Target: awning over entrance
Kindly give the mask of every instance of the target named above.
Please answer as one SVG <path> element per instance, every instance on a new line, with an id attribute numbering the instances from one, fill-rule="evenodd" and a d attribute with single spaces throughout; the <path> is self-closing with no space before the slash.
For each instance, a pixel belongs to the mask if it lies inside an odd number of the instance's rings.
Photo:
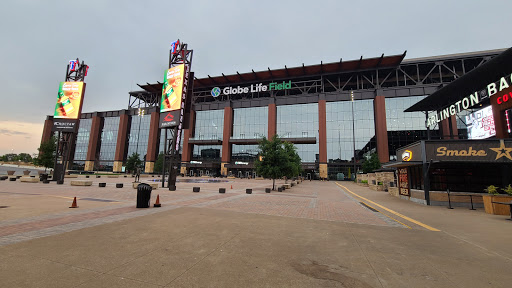
<path id="1" fill-rule="evenodd" d="M 182 163 L 181 165 L 188 168 L 219 168 L 220 170 L 220 163 L 212 162 L 207 162 L 195 161 L 195 163 L 185 162 L 187 163 Z"/>
<path id="2" fill-rule="evenodd" d="M 420 161 L 414 161 L 404 162 L 401 161 L 397 162 L 390 162 L 382 165 L 383 168 L 400 168 L 405 167 L 419 165 L 421 165 L 424 164 Z"/>
<path id="3" fill-rule="evenodd" d="M 512 69 L 510 63 L 512 63 L 512 48 L 509 48 L 499 55 L 455 80 L 448 85 L 439 89 L 439 90 L 405 110 L 405 112 L 426 111 L 431 111 L 440 110 L 454 103 L 471 94 L 481 90 L 487 85 L 496 81 L 502 77 L 510 74 Z"/>
<path id="4" fill-rule="evenodd" d="M 423 140 L 401 148 L 397 150 L 397 155 L 403 161 L 397 162 L 391 162 L 384 165 L 384 167 L 401 167 L 433 162 L 437 163 L 450 162 L 473 162 L 503 164 L 512 164 L 512 140 L 501 140 L 497 139 L 495 140 Z"/>

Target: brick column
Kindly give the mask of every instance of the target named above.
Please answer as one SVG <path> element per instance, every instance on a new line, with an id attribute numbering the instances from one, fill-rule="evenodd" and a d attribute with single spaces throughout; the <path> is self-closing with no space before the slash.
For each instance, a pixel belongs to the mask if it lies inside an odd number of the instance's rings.
<path id="1" fill-rule="evenodd" d="M 154 173 L 154 165 L 157 157 L 157 153 L 159 145 L 158 137 L 160 132 L 159 127 L 159 122 L 160 112 L 152 112 L 151 115 L 149 134 L 148 145 L 146 157 L 145 169 L 145 173 Z"/>
<path id="2" fill-rule="evenodd" d="M 52 132 L 53 122 L 53 118 L 52 116 L 48 116 L 44 123 L 42 136 L 41 140 L 41 144 L 46 141 L 50 140 L 51 137 L 53 133 Z"/>
<path id="3" fill-rule="evenodd" d="M 130 119 L 128 114 L 129 110 L 123 110 L 121 116 L 120 114 L 120 119 L 117 139 L 116 150 L 114 159 L 113 172 L 122 172 L 122 168 L 126 149 L 127 149 L 129 121 Z"/>
<path id="4" fill-rule="evenodd" d="M 193 149 L 193 145 L 189 143 L 190 138 L 192 138 L 194 134 L 195 126 L 195 114 L 196 114 L 194 110 L 191 110 L 190 113 L 189 124 L 188 129 L 184 129 L 183 132 L 183 140 L 182 159 L 182 163 L 180 171 L 182 174 L 186 175 L 188 171 L 187 171 L 187 166 L 182 164 L 186 163 L 190 162 L 192 155 Z"/>
<path id="5" fill-rule="evenodd" d="M 276 104 L 274 103 L 272 103 L 268 105 L 268 139 L 272 139 L 273 136 L 277 134 L 277 111 Z"/>
<path id="6" fill-rule="evenodd" d="M 385 96 L 376 96 L 374 100 L 374 112 L 375 130 L 377 146 L 377 151 L 380 163 L 385 163 L 389 162 L 389 154 L 388 139 L 387 130 L 386 117 Z"/>
<path id="7" fill-rule="evenodd" d="M 227 177 L 228 171 L 225 165 L 229 164 L 231 160 L 231 154 L 232 146 L 229 142 L 232 135 L 233 123 L 233 107 L 224 107 L 224 119 L 223 134 L 222 149 L 222 153 L 221 174 Z"/>
<path id="8" fill-rule="evenodd" d="M 319 175 L 322 180 L 328 178 L 327 161 L 327 147 L 326 124 L 326 102 L 325 98 L 318 101 L 319 117 Z"/>
<path id="9" fill-rule="evenodd" d="M 453 115 L 448 118 L 441 121 L 440 126 L 442 134 L 442 139 L 459 139 L 458 136 L 458 131 L 457 126 L 456 117 L 457 116 Z M 450 121 L 452 127 L 451 132 L 450 134 Z"/>
<path id="10" fill-rule="evenodd" d="M 91 129 L 89 139 L 88 150 L 84 170 L 87 171 L 94 171 L 94 164 L 96 160 L 98 155 L 99 147 L 101 128 L 102 121 L 103 119 L 99 116 L 95 115 L 92 119 Z"/>

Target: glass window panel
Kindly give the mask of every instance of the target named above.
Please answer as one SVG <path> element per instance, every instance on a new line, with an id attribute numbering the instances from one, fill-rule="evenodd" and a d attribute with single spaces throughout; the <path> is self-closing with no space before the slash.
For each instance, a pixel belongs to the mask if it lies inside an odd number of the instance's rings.
<path id="1" fill-rule="evenodd" d="M 134 153 L 138 153 L 141 160 L 145 162 L 145 158 L 147 151 L 150 128 L 150 124 L 151 116 L 141 116 L 135 115 L 131 117 L 131 125 L 128 137 L 128 150 L 127 157 L 131 156 Z"/>
<path id="2" fill-rule="evenodd" d="M 210 110 L 206 111 L 196 111 L 195 130 L 195 134 L 193 139 L 208 140 L 221 140 L 223 136 L 223 132 L 224 110 Z"/>
<path id="3" fill-rule="evenodd" d="M 92 122 L 91 118 L 87 119 L 80 119 L 78 133 L 77 132 L 76 144 L 75 149 L 74 160 L 78 161 L 81 160 L 86 160 L 88 147 L 89 145 L 89 139 Z"/>
<path id="4" fill-rule="evenodd" d="M 233 132 L 232 139 L 252 139 L 266 137 L 268 134 L 268 107 L 254 107 L 252 108 L 242 108 L 234 109 L 233 122 Z"/>
<path id="5" fill-rule="evenodd" d="M 105 117 L 102 132 L 101 131 L 100 154 L 99 161 L 102 162 L 108 161 L 113 162 L 114 160 L 117 143 L 117 139 L 120 119 L 119 117 Z M 112 162 L 111 164 L 106 166 L 112 166 Z M 104 164 L 100 164 L 100 166 Z"/>
<path id="6" fill-rule="evenodd" d="M 326 103 L 327 150 L 328 163 L 353 163 L 354 157 L 356 153 L 356 161 L 360 162 L 364 154 L 371 151 L 375 151 L 376 147 L 373 106 L 373 100 L 360 100 L 352 102 L 350 101 L 334 102 L 330 102 Z M 352 104 L 354 113 L 352 115 Z"/>
<path id="7" fill-rule="evenodd" d="M 318 129 L 318 103 L 307 104 L 287 105 L 277 106 L 277 134 L 282 138 L 295 138 L 312 137 L 316 138 L 316 144 L 294 144 L 297 148 L 297 152 L 301 158 L 301 162 L 317 162 L 319 150 Z"/>

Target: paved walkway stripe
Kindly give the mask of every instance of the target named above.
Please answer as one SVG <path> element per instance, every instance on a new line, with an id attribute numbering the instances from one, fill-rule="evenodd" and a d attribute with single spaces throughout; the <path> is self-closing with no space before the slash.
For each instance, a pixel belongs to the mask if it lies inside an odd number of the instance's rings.
<path id="1" fill-rule="evenodd" d="M 355 193 L 351 191 L 346 187 L 336 182 L 335 182 L 338 186 L 344 189 L 348 192 L 366 201 L 391 213 L 408 221 L 414 223 L 431 231 L 441 231 L 426 224 L 420 222 L 411 218 L 401 214 L 383 206 L 363 197 L 358 195 Z"/>
<path id="2" fill-rule="evenodd" d="M 359 203 L 364 204 L 362 205 L 366 206 L 371 209 L 375 210 L 375 211 L 380 213 L 380 214 L 385 216 L 402 225 L 410 229 L 412 229 L 411 227 L 401 222 L 396 219 L 385 214 L 380 212 L 380 211 L 376 209 L 370 205 L 366 203 L 362 202 Z"/>

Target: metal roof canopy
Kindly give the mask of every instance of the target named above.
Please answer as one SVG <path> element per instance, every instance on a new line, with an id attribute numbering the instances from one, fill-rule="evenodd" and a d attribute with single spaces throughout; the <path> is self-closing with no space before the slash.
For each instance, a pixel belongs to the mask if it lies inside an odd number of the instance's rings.
<path id="1" fill-rule="evenodd" d="M 512 69 L 512 48 L 509 48 L 497 56 L 471 71 L 438 90 L 429 96 L 408 108 L 403 112 L 429 111 L 440 110 L 475 92 L 479 91 L 485 88 L 488 84 L 493 83 L 510 73 Z"/>
<path id="2" fill-rule="evenodd" d="M 407 50 L 403 54 L 399 55 L 385 56 L 383 54 L 379 57 L 363 59 L 362 55 L 358 60 L 341 61 L 330 63 L 322 63 L 314 65 L 294 67 L 290 68 L 285 66 L 285 69 L 270 69 L 259 71 L 254 71 L 240 74 L 239 72 L 231 75 L 225 75 L 212 77 L 210 76 L 203 78 L 195 78 L 194 83 L 195 88 L 219 86 L 225 86 L 233 83 L 252 82 L 262 82 L 305 77 L 326 74 L 332 74 L 344 72 L 351 72 L 381 68 L 390 68 L 397 67 L 405 57 Z M 141 85 L 137 84 L 141 88 L 149 92 L 162 91 L 162 83 L 159 82 L 154 84 Z"/>

